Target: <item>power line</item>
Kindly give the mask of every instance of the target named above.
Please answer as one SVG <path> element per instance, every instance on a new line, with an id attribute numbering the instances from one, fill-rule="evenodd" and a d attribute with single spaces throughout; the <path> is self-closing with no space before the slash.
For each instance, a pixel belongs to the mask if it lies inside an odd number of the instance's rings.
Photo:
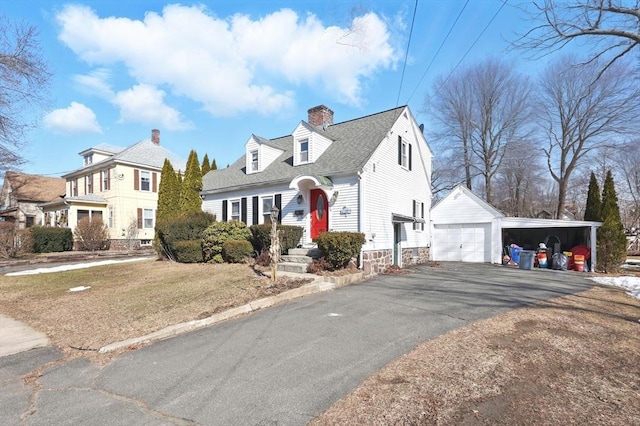
<path id="1" fill-rule="evenodd" d="M 467 0 L 458 14 L 455 20 L 451 26 L 447 34 L 441 43 L 431 61 L 428 65 L 419 81 L 414 90 L 409 97 L 406 102 L 407 105 L 420 86 L 427 73 L 431 67 L 443 47 L 449 36 L 452 32 L 459 19 L 466 8 L 470 0 Z"/>
<path id="2" fill-rule="evenodd" d="M 416 14 L 417 10 L 418 0 L 415 0 L 414 7 L 413 15 L 411 24 L 409 36 L 406 50 L 401 77 L 400 86 L 398 92 L 396 103 L 396 107 L 398 106 L 404 78 L 406 67 L 409 50 L 410 45 L 413 31 Z"/>
<path id="3" fill-rule="evenodd" d="M 504 0 L 502 4 L 484 28 L 480 34 L 479 34 L 460 60 L 456 65 L 451 71 L 446 78 L 442 83 L 443 85 L 448 80 L 458 67 L 463 61 L 488 28 L 495 19 L 500 12 L 507 3 L 508 0 Z"/>

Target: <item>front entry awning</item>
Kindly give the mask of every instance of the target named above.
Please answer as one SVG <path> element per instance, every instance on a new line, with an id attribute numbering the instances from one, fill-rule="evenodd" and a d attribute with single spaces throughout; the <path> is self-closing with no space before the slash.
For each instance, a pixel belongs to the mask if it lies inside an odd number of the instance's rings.
<path id="1" fill-rule="evenodd" d="M 334 186 L 332 181 L 328 176 L 314 175 L 301 175 L 294 178 L 290 183 L 289 188 L 294 190 L 298 190 L 305 198 L 311 189 L 322 189 L 330 200 L 333 199 L 337 191 L 334 191 Z"/>
<path id="2" fill-rule="evenodd" d="M 425 223 L 425 220 L 421 218 L 413 217 L 396 213 L 392 213 L 392 223 Z"/>

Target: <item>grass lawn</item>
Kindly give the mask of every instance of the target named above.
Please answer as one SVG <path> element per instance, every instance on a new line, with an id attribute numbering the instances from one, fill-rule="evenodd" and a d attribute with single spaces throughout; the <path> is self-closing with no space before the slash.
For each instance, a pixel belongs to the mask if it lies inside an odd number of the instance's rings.
<path id="1" fill-rule="evenodd" d="M 206 317 L 227 308 L 241 305 L 249 301 L 301 285 L 300 281 L 280 279 L 275 287 L 268 278 L 258 276 L 248 265 L 230 264 L 213 265 L 205 264 L 186 264 L 149 260 L 54 273 L 12 277 L 0 276 L 0 312 L 28 324 L 35 329 L 46 333 L 52 342 L 68 353 L 80 350 L 96 350 L 107 344 L 147 334 L 173 324 Z M 70 287 L 89 286 L 88 290 L 77 292 L 69 292 Z"/>

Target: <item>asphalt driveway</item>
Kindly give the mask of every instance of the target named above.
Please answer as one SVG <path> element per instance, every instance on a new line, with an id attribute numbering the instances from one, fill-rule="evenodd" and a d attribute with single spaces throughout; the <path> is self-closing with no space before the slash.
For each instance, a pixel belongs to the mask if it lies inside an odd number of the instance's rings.
<path id="1" fill-rule="evenodd" d="M 527 271 L 486 264 L 445 263 L 438 267 L 420 266 L 413 273 L 381 276 L 331 292 L 311 296 L 161 342 L 121 356 L 102 369 L 84 360 L 76 360 L 48 369 L 39 380 L 40 388 L 31 396 L 31 389 L 18 383 L 10 371 L 26 371 L 38 362 L 33 360 L 40 352 L 47 360 L 51 355 L 47 349 L 1 358 L 0 424 L 19 424 L 21 414 L 29 411 L 26 424 L 304 424 L 389 361 L 413 349 L 417 344 L 473 321 L 494 316 L 511 309 L 588 289 L 593 285 L 584 274 L 545 270 Z"/>

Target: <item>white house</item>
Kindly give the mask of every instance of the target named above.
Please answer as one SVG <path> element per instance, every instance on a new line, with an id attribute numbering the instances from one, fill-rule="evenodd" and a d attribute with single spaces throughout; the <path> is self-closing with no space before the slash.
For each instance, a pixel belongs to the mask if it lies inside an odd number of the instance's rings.
<path id="1" fill-rule="evenodd" d="M 75 228 L 79 220 L 85 217 L 99 217 L 109 228 L 111 249 L 123 249 L 144 246 L 151 246 L 154 238 L 155 219 L 158 197 L 158 188 L 161 178 L 161 173 L 165 158 L 169 159 L 176 170 L 185 170 L 185 161 L 160 145 L 160 131 L 155 129 L 151 133 L 151 138 L 140 141 L 126 148 L 104 144 L 89 148 L 79 153 L 82 158 L 82 167 L 63 176 L 66 181 L 66 195 L 52 202 L 40 204 L 44 212 L 46 225 Z"/>
<path id="2" fill-rule="evenodd" d="M 508 217 L 477 196 L 463 185 L 459 185 L 432 208 L 430 216 L 432 241 L 431 259 L 435 261 L 449 261 L 482 262 L 500 264 L 506 247 L 512 243 L 530 250 L 536 250 L 540 242 L 545 242 L 550 249 L 557 251 L 569 251 L 574 247 L 580 245 L 591 248 L 590 260 L 591 270 L 595 270 L 597 258 L 596 247 L 596 231 L 601 222 L 512 217 Z"/>
<path id="3" fill-rule="evenodd" d="M 308 120 L 299 122 L 290 135 L 274 139 L 251 135 L 246 142 L 244 155 L 227 168 L 210 171 L 203 179 L 202 208 L 224 221 L 239 220 L 249 225 L 269 222 L 270 211 L 275 204 L 280 210 L 279 220 L 284 224 L 301 226 L 305 232 L 300 244 L 311 245 L 314 238 L 324 231 L 348 231 L 365 233 L 366 242 L 362 249 L 360 262 L 366 273 L 376 273 L 391 265 L 404 265 L 428 261 L 430 239 L 427 215 L 431 206 L 431 171 L 432 153 L 409 108 L 405 106 L 339 123 L 333 124 L 333 111 L 322 105 L 308 110 Z"/>

